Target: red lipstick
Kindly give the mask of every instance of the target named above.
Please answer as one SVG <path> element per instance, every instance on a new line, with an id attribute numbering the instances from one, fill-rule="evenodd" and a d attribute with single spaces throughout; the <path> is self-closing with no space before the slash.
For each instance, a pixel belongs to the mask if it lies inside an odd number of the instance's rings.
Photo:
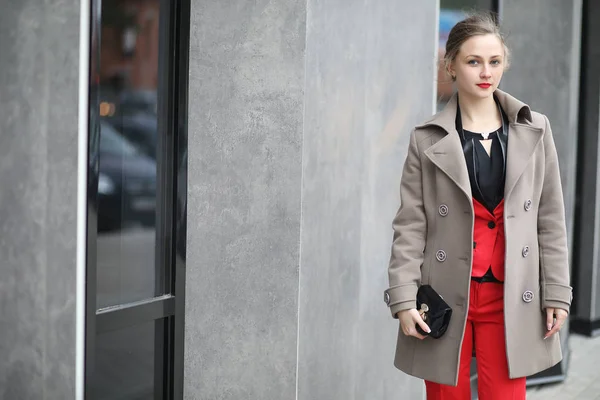
<path id="1" fill-rule="evenodd" d="M 482 88 L 485 89 L 486 89 L 492 86 L 490 83 L 481 83 L 479 84 L 476 85 Z"/>

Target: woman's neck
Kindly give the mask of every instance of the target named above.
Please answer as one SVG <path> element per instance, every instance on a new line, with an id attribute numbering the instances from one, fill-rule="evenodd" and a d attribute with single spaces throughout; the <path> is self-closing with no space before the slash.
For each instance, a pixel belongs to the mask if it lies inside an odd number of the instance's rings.
<path id="1" fill-rule="evenodd" d="M 477 99 L 467 96 L 459 94 L 458 99 L 461 115 L 462 124 L 464 129 L 478 131 L 492 130 L 496 129 L 499 123 L 501 123 L 501 116 L 493 96 L 482 99 L 478 98 Z"/>

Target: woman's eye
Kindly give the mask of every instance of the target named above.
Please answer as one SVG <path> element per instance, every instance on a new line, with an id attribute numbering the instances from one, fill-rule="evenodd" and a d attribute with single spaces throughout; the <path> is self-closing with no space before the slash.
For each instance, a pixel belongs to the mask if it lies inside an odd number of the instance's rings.
<path id="1" fill-rule="evenodd" d="M 477 65 L 478 61 L 476 60 L 469 60 L 468 63 L 470 65 Z"/>
<path id="2" fill-rule="evenodd" d="M 491 61 L 491 64 L 494 65 L 499 65 L 500 63 L 500 61 L 498 60 L 495 60 Z"/>

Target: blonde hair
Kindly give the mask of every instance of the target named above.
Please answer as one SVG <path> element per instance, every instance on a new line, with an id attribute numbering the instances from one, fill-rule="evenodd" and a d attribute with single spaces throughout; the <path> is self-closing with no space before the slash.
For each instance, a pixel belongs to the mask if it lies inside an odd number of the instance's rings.
<path id="1" fill-rule="evenodd" d="M 504 49 L 504 67 L 506 71 L 510 64 L 510 51 L 506 44 L 504 35 L 501 32 L 499 26 L 496 21 L 495 14 L 488 12 L 479 12 L 471 15 L 465 19 L 457 23 L 450 31 L 446 45 L 446 51 L 444 57 L 444 63 L 445 71 L 450 75 L 449 68 L 450 64 L 454 61 L 463 43 L 469 39 L 475 36 L 491 34 L 496 35 L 500 40 Z M 452 80 L 456 79 L 453 75 Z"/>

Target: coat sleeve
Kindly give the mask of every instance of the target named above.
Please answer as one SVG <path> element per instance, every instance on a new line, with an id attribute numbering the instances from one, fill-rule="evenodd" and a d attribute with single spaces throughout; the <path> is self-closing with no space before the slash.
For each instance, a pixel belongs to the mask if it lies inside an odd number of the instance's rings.
<path id="1" fill-rule="evenodd" d="M 421 277 L 421 269 L 425 244 L 426 226 L 426 217 L 424 209 L 422 193 L 422 174 L 421 163 L 414 130 L 410 137 L 410 143 L 401 178 L 400 191 L 401 204 L 393 222 L 393 241 L 390 261 L 388 269 L 389 281 L 389 288 L 385 290 L 384 295 L 385 300 L 391 311 L 393 317 L 396 318 L 399 311 L 416 308 L 416 296 Z"/>
<path id="2" fill-rule="evenodd" d="M 540 253 L 541 299 L 543 309 L 550 307 L 564 309 L 569 311 L 572 298 L 572 289 L 570 285 L 567 239 L 563 196 L 557 152 L 548 120 L 545 116 L 546 126 L 543 140 L 545 159 L 545 165 L 544 178 L 538 213 L 538 238 Z"/>

